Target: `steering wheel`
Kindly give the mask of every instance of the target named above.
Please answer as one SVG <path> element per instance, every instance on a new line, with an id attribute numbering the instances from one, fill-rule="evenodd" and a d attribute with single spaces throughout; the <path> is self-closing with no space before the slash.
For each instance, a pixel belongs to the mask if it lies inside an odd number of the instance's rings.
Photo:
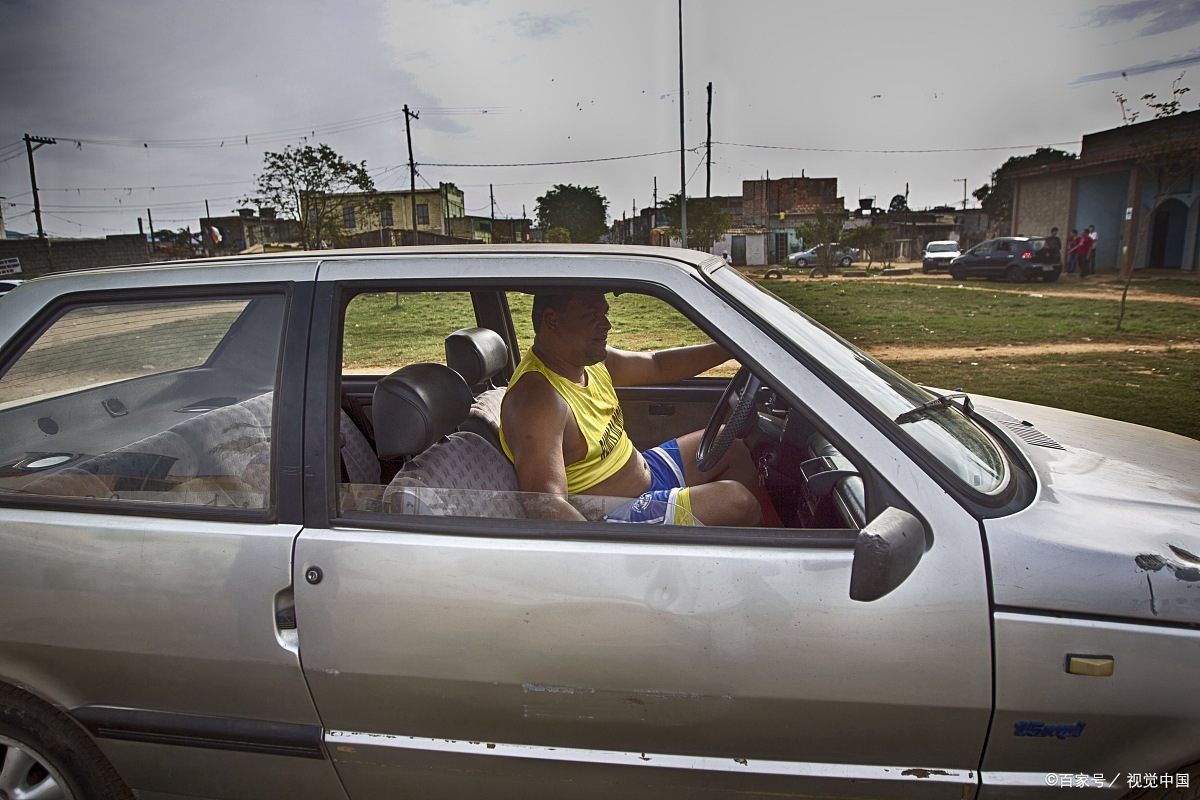
<path id="1" fill-rule="evenodd" d="M 723 393 L 703 433 L 697 450 L 696 461 L 699 470 L 708 471 L 718 463 L 728 450 L 734 440 L 743 438 L 749 434 L 755 421 L 755 400 L 762 382 L 744 365 L 730 381 Z"/>

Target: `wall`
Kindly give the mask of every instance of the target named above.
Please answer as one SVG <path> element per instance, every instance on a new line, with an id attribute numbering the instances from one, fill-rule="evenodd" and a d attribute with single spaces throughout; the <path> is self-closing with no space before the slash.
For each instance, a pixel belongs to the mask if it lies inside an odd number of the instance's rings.
<path id="1" fill-rule="evenodd" d="M 146 238 L 140 234 L 111 235 L 103 239 L 0 239 L 0 259 L 16 258 L 20 260 L 21 272 L 7 277 L 27 279 L 54 272 L 72 271 L 107 266 L 147 263 L 151 258 Z"/>
<path id="2" fill-rule="evenodd" d="M 1069 232 L 1071 181 L 1069 173 L 1041 177 L 1027 178 L 1019 182 L 1017 205 L 1013 220 L 1014 235 L 1029 236 L 1047 236 L 1051 229 L 1057 226 L 1061 238 L 1065 241 Z"/>
<path id="3" fill-rule="evenodd" d="M 1126 170 L 1081 177 L 1077 181 L 1075 215 L 1067 230 L 1072 228 L 1080 230 L 1089 225 L 1095 225 L 1099 237 L 1096 259 L 1096 270 L 1116 270 L 1119 265 L 1119 255 L 1124 244 L 1121 232 L 1124 225 L 1124 211 L 1129 188 L 1130 172 Z"/>

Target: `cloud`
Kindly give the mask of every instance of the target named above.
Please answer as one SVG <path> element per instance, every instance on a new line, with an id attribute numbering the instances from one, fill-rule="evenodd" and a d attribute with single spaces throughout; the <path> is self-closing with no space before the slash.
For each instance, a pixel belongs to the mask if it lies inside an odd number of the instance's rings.
<path id="1" fill-rule="evenodd" d="M 508 20 L 520 36 L 537 40 L 557 39 L 564 29 L 581 25 L 582 21 L 576 13 L 534 15 L 528 12 L 524 12 Z"/>
<path id="2" fill-rule="evenodd" d="M 1131 22 L 1149 16 L 1153 18 L 1138 34 L 1144 36 L 1150 36 L 1179 30 L 1200 23 L 1200 4 L 1193 0 L 1130 0 L 1130 2 L 1101 6 L 1090 13 L 1095 25 L 1103 26 Z"/>
<path id="3" fill-rule="evenodd" d="M 1185 55 L 1169 59 L 1152 61 L 1130 66 L 1120 69 L 1085 75 L 1075 79 L 1070 85 L 1077 85 L 1099 81 L 1121 78 L 1187 66 L 1200 63 L 1200 48 L 1196 48 Z"/>

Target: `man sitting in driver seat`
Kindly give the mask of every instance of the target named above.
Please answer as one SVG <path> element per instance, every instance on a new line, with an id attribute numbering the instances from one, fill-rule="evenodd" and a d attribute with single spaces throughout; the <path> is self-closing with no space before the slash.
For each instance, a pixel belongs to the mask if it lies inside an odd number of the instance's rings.
<path id="1" fill-rule="evenodd" d="M 761 523 L 762 511 L 753 489 L 758 486 L 756 469 L 745 445 L 737 440 L 711 470 L 701 473 L 695 462 L 702 431 L 696 431 L 639 454 L 625 432 L 622 412 L 613 386 L 668 383 L 692 377 L 731 358 L 717 343 L 642 353 L 614 349 L 607 345 L 609 304 L 602 293 L 536 294 L 533 304 L 534 343 L 522 359 L 505 394 L 501 409 L 500 437 L 503 450 L 515 466 L 520 490 L 543 494 L 544 501 L 527 511 L 539 517 L 582 520 L 583 516 L 565 500 L 568 493 L 637 498 L 609 517 L 632 522 L 683 523 L 693 517 L 706 525 L 753 526 Z"/>

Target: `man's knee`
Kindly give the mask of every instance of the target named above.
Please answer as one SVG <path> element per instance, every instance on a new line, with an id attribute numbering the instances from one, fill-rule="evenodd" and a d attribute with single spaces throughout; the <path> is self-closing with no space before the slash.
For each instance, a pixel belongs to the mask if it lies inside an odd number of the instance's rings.
<path id="1" fill-rule="evenodd" d="M 736 480 L 721 480 L 699 487 L 692 487 L 693 508 L 698 519 L 706 525 L 748 527 L 759 526 L 762 521 L 762 509 L 755 494 L 742 483 Z"/>

